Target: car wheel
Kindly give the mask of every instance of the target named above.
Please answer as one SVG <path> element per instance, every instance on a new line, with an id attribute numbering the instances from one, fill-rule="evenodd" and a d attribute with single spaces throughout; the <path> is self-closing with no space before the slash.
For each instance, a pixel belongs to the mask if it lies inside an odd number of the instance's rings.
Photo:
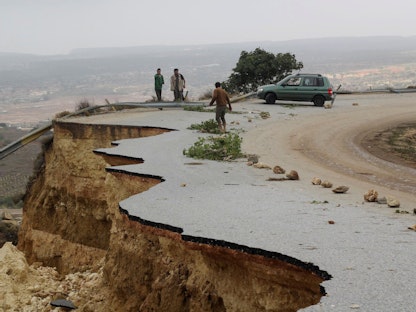
<path id="1" fill-rule="evenodd" d="M 323 106 L 325 101 L 325 98 L 323 96 L 319 95 L 318 95 L 313 98 L 313 102 L 315 106 Z"/>
<path id="2" fill-rule="evenodd" d="M 265 98 L 266 103 L 269 104 L 274 104 L 276 100 L 276 98 L 275 94 L 271 93 L 268 93 Z"/>

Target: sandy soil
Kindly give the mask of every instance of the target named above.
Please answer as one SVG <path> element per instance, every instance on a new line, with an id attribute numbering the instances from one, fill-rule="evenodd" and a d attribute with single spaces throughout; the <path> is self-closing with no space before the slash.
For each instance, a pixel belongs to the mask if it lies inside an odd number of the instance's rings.
<path id="1" fill-rule="evenodd" d="M 321 110 L 320 108 L 298 106 L 294 109 L 293 114 L 278 123 L 272 122 L 263 127 L 252 130 L 246 135 L 245 149 L 254 152 L 260 153 L 262 158 L 265 162 L 282 164 L 286 168 L 294 168 L 304 176 L 316 176 L 346 185 L 360 186 L 364 191 L 368 188 L 376 188 L 382 193 L 387 194 L 394 193 L 404 202 L 408 203 L 407 207 L 416 206 L 414 202 L 416 191 L 416 170 L 411 168 L 409 163 L 393 155 L 386 153 L 386 149 L 382 147 L 383 142 L 375 136 L 379 131 L 391 128 L 404 123 L 410 123 L 416 121 L 416 94 L 369 94 L 365 95 L 343 95 L 338 97 L 332 109 Z M 264 109 L 270 111 L 274 106 L 265 106 Z M 275 143 L 270 143 L 271 137 Z M 370 141 L 374 145 L 368 145 Z"/>

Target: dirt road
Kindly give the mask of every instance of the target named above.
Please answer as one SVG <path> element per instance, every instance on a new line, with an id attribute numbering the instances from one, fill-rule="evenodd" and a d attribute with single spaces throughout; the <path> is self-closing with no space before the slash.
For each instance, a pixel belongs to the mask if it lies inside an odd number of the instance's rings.
<path id="1" fill-rule="evenodd" d="M 278 122 L 270 120 L 267 125 L 251 130 L 246 136 L 245 149 L 255 153 L 260 153 L 262 161 L 280 165 L 287 169 L 295 169 L 304 177 L 319 177 L 323 179 L 331 180 L 334 184 L 342 184 L 361 189 L 360 197 L 366 191 L 371 188 L 377 189 L 380 194 L 394 194 L 407 208 L 415 208 L 416 180 L 416 170 L 400 163 L 398 159 L 392 159 L 391 155 L 380 155 L 382 141 L 373 140 L 374 146 L 366 145 L 365 137 L 371 137 L 380 130 L 387 129 L 403 123 L 416 122 L 416 94 L 367 94 L 365 95 L 339 95 L 332 109 L 325 109 L 308 106 L 296 106 L 291 113 L 283 115 Z M 260 104 L 262 109 L 273 112 L 286 104 L 276 106 Z"/>

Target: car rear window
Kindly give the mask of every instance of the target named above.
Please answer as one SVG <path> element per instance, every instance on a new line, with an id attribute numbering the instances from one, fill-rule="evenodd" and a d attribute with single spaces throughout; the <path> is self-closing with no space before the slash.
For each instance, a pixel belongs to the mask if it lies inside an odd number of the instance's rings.
<path id="1" fill-rule="evenodd" d="M 315 87 L 324 86 L 324 82 L 322 77 L 304 77 L 303 80 L 302 85 L 304 86 L 308 86 Z"/>

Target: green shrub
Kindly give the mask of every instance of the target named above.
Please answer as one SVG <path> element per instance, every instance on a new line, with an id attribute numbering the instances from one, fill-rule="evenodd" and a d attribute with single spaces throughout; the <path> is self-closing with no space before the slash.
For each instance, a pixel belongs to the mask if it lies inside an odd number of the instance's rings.
<path id="1" fill-rule="evenodd" d="M 228 160 L 235 159 L 243 157 L 241 150 L 241 146 L 242 138 L 235 134 L 230 133 L 230 134 L 215 137 L 211 136 L 206 138 L 199 138 L 197 142 L 187 150 L 185 149 L 183 152 L 186 156 L 198 159 L 221 160 Z"/>
<path id="2" fill-rule="evenodd" d="M 220 133 L 219 129 L 218 124 L 214 119 L 209 119 L 211 120 L 204 121 L 199 124 L 191 124 L 191 126 L 187 128 L 191 130 L 197 130 L 201 132 L 207 133 L 218 134 Z"/>

